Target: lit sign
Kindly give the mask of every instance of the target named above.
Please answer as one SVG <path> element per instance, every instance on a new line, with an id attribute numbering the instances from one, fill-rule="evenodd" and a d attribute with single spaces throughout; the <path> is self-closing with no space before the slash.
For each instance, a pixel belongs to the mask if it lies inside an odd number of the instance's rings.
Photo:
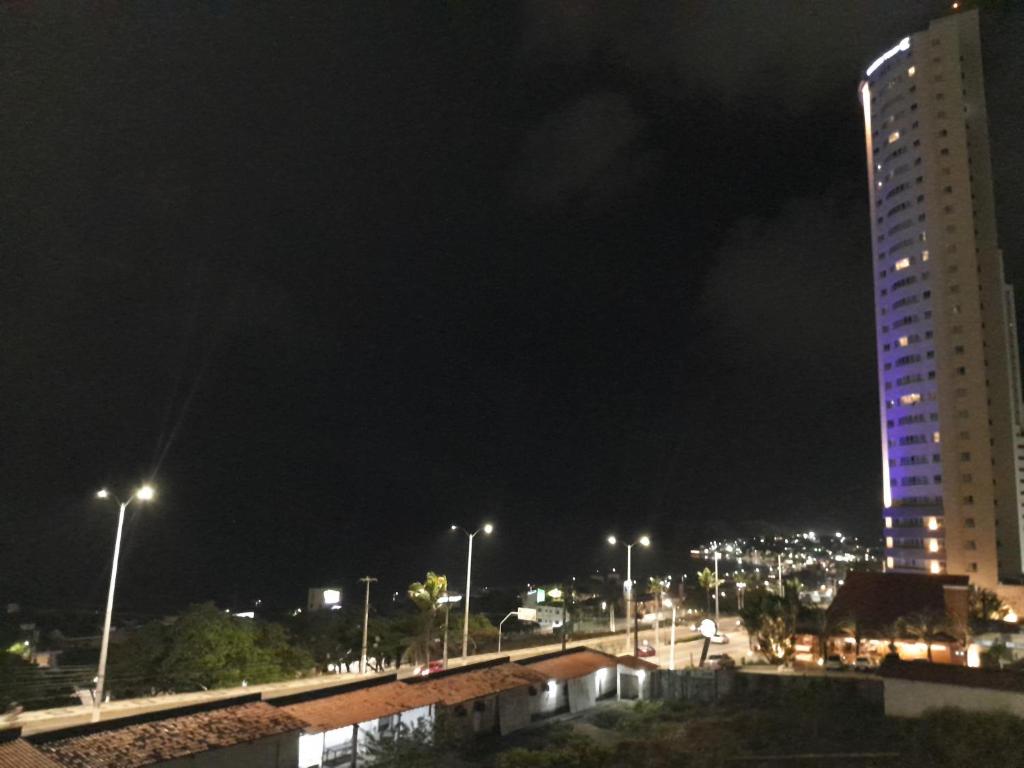
<path id="1" fill-rule="evenodd" d="M 711 619 L 704 619 L 699 626 L 699 630 L 701 635 L 706 638 L 713 638 L 717 633 L 717 624 Z"/>
<path id="2" fill-rule="evenodd" d="M 323 601 L 325 605 L 335 605 L 341 602 L 341 595 L 340 590 L 334 589 L 325 589 L 323 592 Z"/>
<path id="3" fill-rule="evenodd" d="M 876 59 L 866 71 L 866 76 L 871 76 L 883 63 L 897 54 L 910 49 L 910 37 L 905 37 L 895 46 Z"/>

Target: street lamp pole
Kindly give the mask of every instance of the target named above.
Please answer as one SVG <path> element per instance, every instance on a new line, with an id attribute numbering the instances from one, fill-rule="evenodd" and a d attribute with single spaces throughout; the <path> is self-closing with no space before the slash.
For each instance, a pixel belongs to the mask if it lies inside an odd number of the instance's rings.
<path id="1" fill-rule="evenodd" d="M 631 608 L 635 615 L 635 604 L 631 605 L 635 598 L 634 586 L 632 581 L 631 568 L 632 547 L 639 543 L 645 547 L 650 547 L 650 538 L 646 535 L 640 537 L 637 541 L 630 543 L 622 542 L 627 550 L 627 582 L 629 593 L 625 596 L 626 610 L 626 635 L 625 635 L 627 651 L 628 653 L 630 625 L 630 616 Z M 619 543 L 616 536 L 612 535 L 607 537 L 607 542 L 613 546 Z M 634 637 L 635 641 L 634 653 L 638 644 L 638 628 L 634 625 Z"/>
<path id="2" fill-rule="evenodd" d="M 155 497 L 155 490 L 148 484 L 142 486 L 132 493 L 126 501 L 121 501 L 108 492 L 105 488 L 96 493 L 96 497 L 102 499 L 113 498 L 119 505 L 119 513 L 112 567 L 102 634 L 99 663 L 97 675 L 94 705 L 96 716 L 103 701 L 105 690 L 106 667 L 109 647 L 109 639 L 113 608 L 123 526 L 126 510 L 133 500 L 150 501 Z"/>
<path id="3" fill-rule="evenodd" d="M 715 569 L 714 573 L 715 585 L 715 618 L 716 626 L 720 623 L 719 606 L 719 596 L 720 590 L 718 562 L 721 554 L 716 550 L 714 554 L 714 563 Z"/>
<path id="4" fill-rule="evenodd" d="M 672 610 L 671 615 L 670 643 L 669 660 L 669 670 L 675 670 L 676 644 L 676 625 L 678 600 L 665 598 L 665 601 L 670 605 Z"/>
<path id="5" fill-rule="evenodd" d="M 456 530 L 460 529 L 467 535 L 468 539 L 467 572 L 464 611 L 464 619 L 462 649 L 462 657 L 466 658 L 468 654 L 469 614 L 473 542 L 476 535 L 482 531 L 486 534 L 490 534 L 493 530 L 493 526 L 489 522 L 472 533 L 470 533 L 465 529 L 455 524 L 451 525 L 451 530 Z"/>
<path id="6" fill-rule="evenodd" d="M 368 616 L 369 606 L 370 584 L 379 580 L 374 577 L 365 576 L 358 580 L 366 584 L 365 592 L 364 615 L 360 661 L 360 674 L 366 674 L 368 643 Z"/>

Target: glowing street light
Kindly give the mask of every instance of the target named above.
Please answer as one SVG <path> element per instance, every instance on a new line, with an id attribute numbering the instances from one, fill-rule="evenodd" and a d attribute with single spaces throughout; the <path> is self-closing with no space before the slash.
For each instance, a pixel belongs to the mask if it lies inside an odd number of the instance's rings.
<path id="1" fill-rule="evenodd" d="M 475 536 L 482 531 L 486 534 L 491 534 L 494 529 L 492 523 L 487 523 L 472 533 L 456 524 L 451 525 L 451 531 L 460 530 L 467 535 L 468 539 L 467 571 L 464 610 L 463 642 L 462 643 L 462 658 L 468 657 L 468 636 L 470 595 L 473 543 Z"/>
<path id="2" fill-rule="evenodd" d="M 632 543 L 628 543 L 622 542 L 627 550 L 627 576 L 626 583 L 628 591 L 626 598 L 626 644 L 628 649 L 629 639 L 631 598 L 633 597 L 633 585 L 631 575 L 631 564 L 632 548 L 638 544 L 648 548 L 651 543 L 650 538 L 646 535 L 644 535 Z M 614 546 L 620 543 L 615 535 L 609 535 L 606 540 L 610 545 Z M 638 635 L 634 627 L 634 634 L 635 638 L 634 647 L 634 656 L 638 648 Z"/>
<path id="3" fill-rule="evenodd" d="M 152 501 L 155 497 L 155 491 L 151 485 L 144 484 L 123 501 L 114 496 L 105 488 L 101 489 L 96 493 L 96 497 L 104 500 L 112 498 L 119 504 L 119 513 L 112 567 L 102 636 L 94 704 L 96 716 L 104 698 L 105 677 L 110 632 L 122 533 L 125 514 L 127 508 L 134 500 L 143 501 Z"/>

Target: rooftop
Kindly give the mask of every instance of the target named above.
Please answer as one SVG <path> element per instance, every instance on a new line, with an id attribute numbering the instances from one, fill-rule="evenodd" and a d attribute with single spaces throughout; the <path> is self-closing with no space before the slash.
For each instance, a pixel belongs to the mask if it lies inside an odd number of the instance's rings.
<path id="1" fill-rule="evenodd" d="M 58 764 L 27 742 L 21 739 L 17 739 L 0 743 L 0 768 L 62 768 Z"/>
<path id="2" fill-rule="evenodd" d="M 283 711 L 309 724 L 308 731 L 319 732 L 365 722 L 436 703 L 441 699 L 435 689 L 420 685 L 410 685 L 400 682 L 390 682 L 385 684 L 353 690 L 327 697 L 283 706 Z"/>
<path id="3" fill-rule="evenodd" d="M 604 668 L 614 667 L 618 663 L 616 657 L 588 649 L 583 649 L 579 651 L 566 653 L 532 662 L 528 659 L 518 662 L 524 666 L 543 675 L 548 679 L 566 680 L 582 677 Z"/>
<path id="4" fill-rule="evenodd" d="M 542 674 L 525 666 L 513 663 L 505 663 L 500 665 L 482 669 L 473 670 L 432 680 L 428 678 L 409 686 L 430 692 L 434 699 L 449 706 L 525 686 L 545 684 L 549 678 Z"/>
<path id="5" fill-rule="evenodd" d="M 848 574 L 844 584 L 839 589 L 828 611 L 830 616 L 856 618 L 862 630 L 879 630 L 915 613 L 932 612 L 942 615 L 948 611 L 944 588 L 948 586 L 966 588 L 969 582 L 968 576 L 862 572 L 855 571 Z"/>
<path id="6" fill-rule="evenodd" d="M 628 668 L 636 670 L 657 670 L 659 665 L 631 655 L 623 655 L 616 658 L 616 663 Z"/>
<path id="7" fill-rule="evenodd" d="M 51 756 L 64 768 L 135 768 L 290 732 L 303 730 L 307 724 L 287 713 L 260 701 L 120 727 L 115 726 L 85 734 L 39 742 L 38 748 Z"/>

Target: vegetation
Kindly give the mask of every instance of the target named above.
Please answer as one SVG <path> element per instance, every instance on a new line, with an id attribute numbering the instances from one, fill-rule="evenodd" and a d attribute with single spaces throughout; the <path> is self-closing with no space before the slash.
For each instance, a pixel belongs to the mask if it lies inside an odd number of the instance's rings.
<path id="1" fill-rule="evenodd" d="M 721 583 L 720 579 L 716 579 L 714 572 L 706 567 L 697 574 L 699 586 L 705 591 L 706 601 L 706 612 L 710 614 L 711 610 L 711 597 L 714 590 L 720 587 Z"/>
<path id="2" fill-rule="evenodd" d="M 408 595 L 415 606 L 420 610 L 421 618 L 421 638 L 411 649 L 417 659 L 423 659 L 423 663 L 429 663 L 434 635 L 437 630 L 437 620 L 439 600 L 447 594 L 447 577 L 429 570 L 423 582 L 413 582 L 408 589 Z"/>
<path id="3" fill-rule="evenodd" d="M 956 637 L 959 635 L 958 628 L 954 627 L 947 615 L 933 611 L 922 611 L 910 615 L 899 620 L 898 624 L 901 636 L 916 639 L 927 644 L 927 658 L 930 663 L 933 659 L 932 648 L 933 644 L 942 640 L 948 636 Z"/>
<path id="4" fill-rule="evenodd" d="M 799 607 L 794 591 L 790 590 L 784 597 L 764 589 L 759 588 L 750 591 L 745 595 L 744 608 L 739 612 L 742 623 L 759 650 L 770 663 L 783 663 L 791 658 L 793 651 L 793 638 L 796 628 L 796 619 Z"/>
<path id="5" fill-rule="evenodd" d="M 971 586 L 969 596 L 969 624 L 972 632 L 982 632 L 990 622 L 1003 620 L 1009 612 L 1009 607 L 998 596 L 995 592 L 987 589 Z"/>
<path id="6" fill-rule="evenodd" d="M 109 689 L 121 697 L 165 690 L 179 691 L 223 687 L 285 679 L 310 672 L 314 666 L 313 658 L 306 650 L 293 645 L 287 632 L 281 625 L 234 617 L 218 609 L 211 603 L 189 607 L 173 624 L 151 622 L 124 642 L 111 646 Z"/>

